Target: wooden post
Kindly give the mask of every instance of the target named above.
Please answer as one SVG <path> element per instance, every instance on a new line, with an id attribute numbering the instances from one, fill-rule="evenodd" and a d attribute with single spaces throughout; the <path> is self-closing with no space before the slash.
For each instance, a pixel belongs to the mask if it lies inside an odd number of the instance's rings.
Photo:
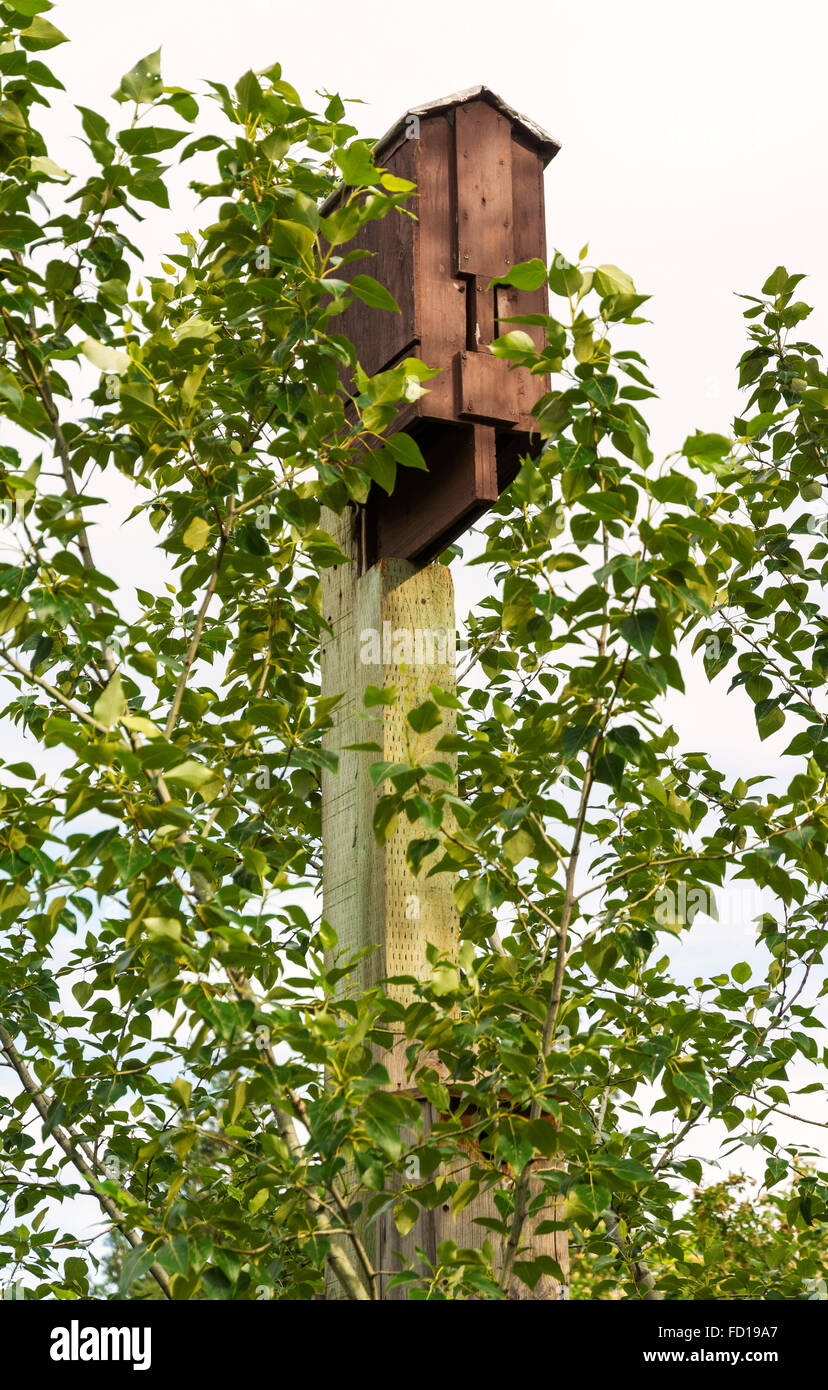
<path id="1" fill-rule="evenodd" d="M 405 759 L 405 694 L 409 707 L 426 700 L 431 684 L 454 693 L 456 680 L 453 584 L 449 570 L 440 564 L 418 569 L 407 560 L 384 559 L 360 576 L 356 527 L 350 511 L 342 519 L 326 512 L 321 522 L 349 557 L 349 563 L 323 571 L 323 615 L 332 632 L 324 641 L 321 660 L 323 696 L 343 695 L 325 746 L 339 757 L 338 774 L 323 772 L 323 913 L 338 934 L 338 950 L 350 953 L 371 945 L 375 948 L 343 983 L 345 993 L 354 993 L 392 974 L 427 978 L 426 944 L 431 943 L 444 955 L 457 958 L 459 929 L 451 874 L 414 878 L 406 864 L 406 846 L 422 830 L 403 821 L 383 847 L 376 843 L 372 817 L 381 790 L 373 789 L 368 770 L 373 761 Z M 480 1243 L 483 1228 L 474 1224 L 475 1218 L 498 1216 L 490 1193 L 480 1196 L 453 1219 L 448 1204 L 423 1214 L 411 1232 L 401 1238 L 389 1215 L 378 1220 L 365 1242 L 375 1267 L 383 1272 L 378 1285 L 381 1299 L 406 1299 L 406 1289 L 387 1290 L 389 1276 L 414 1256 L 418 1245 L 435 1261 L 440 1242 L 451 1239 L 465 1248 Z M 533 1294 L 518 1279 L 511 1282 L 511 1299 L 555 1299 L 563 1296 L 560 1283 L 545 1275 Z M 394 1048 L 383 1056 L 392 1088 L 410 1089 L 402 1048 Z M 368 684 L 382 688 L 395 685 L 401 693 L 397 705 L 365 710 L 363 696 Z M 566 1236 L 557 1232 L 535 1239 L 535 1250 L 552 1255 L 566 1269 Z M 425 757 L 442 735 L 455 730 L 452 712 L 448 709 L 442 726 L 419 738 L 418 754 Z M 423 1097 L 421 1101 L 426 1131 L 440 1117 Z M 347 744 L 378 743 L 381 752 L 348 750 Z M 388 991 L 408 1003 L 411 989 L 392 985 Z M 341 1298 L 335 1279 L 328 1277 L 327 1298 Z M 527 1239 L 538 1221 L 527 1222 Z"/>
<path id="2" fill-rule="evenodd" d="M 384 559 L 360 577 L 354 541 L 347 524 L 329 516 L 324 519 L 353 563 L 323 571 L 323 614 L 333 632 L 322 648 L 322 695 L 343 694 L 325 745 L 339 756 L 338 774 L 323 773 L 324 915 L 338 934 L 340 951 L 352 952 L 369 945 L 376 948 L 350 979 L 350 989 L 372 984 L 388 975 L 409 974 L 423 979 L 426 971 L 425 944 L 430 941 L 444 954 L 456 956 L 458 932 L 451 874 L 416 880 L 406 865 L 407 842 L 423 832 L 405 822 L 383 847 L 377 844 L 373 828 L 374 809 L 381 791 L 372 787 L 368 770 L 372 762 L 405 760 L 405 709 L 428 699 L 429 685 L 455 690 L 455 623 L 452 578 L 447 567 L 436 565 L 420 570 L 406 560 Z M 399 688 L 398 705 L 365 710 L 364 695 L 367 686 Z M 447 710 L 443 727 L 418 737 L 418 754 L 426 757 L 443 733 L 454 731 L 453 711 Z M 379 745 L 381 752 L 349 750 L 346 745 L 371 741 Z M 396 995 L 407 1000 L 407 992 L 397 988 Z"/>

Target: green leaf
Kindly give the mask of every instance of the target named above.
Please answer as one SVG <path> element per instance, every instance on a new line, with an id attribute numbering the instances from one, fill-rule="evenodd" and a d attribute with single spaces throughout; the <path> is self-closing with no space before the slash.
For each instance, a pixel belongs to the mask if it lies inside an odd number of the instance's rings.
<path id="1" fill-rule="evenodd" d="M 538 355 L 538 349 L 529 334 L 520 329 L 516 329 L 496 338 L 489 346 L 489 351 L 496 357 L 521 362 L 529 360 L 534 361 Z"/>
<path id="2" fill-rule="evenodd" d="M 149 940 L 176 943 L 180 941 L 182 936 L 181 922 L 174 918 L 152 916 L 144 919 L 143 926 Z"/>
<path id="3" fill-rule="evenodd" d="M 457 968 L 452 965 L 438 965 L 432 972 L 430 981 L 431 989 L 434 995 L 441 998 L 455 994 L 460 990 L 460 977 Z"/>
<path id="4" fill-rule="evenodd" d="M 611 264 L 605 264 L 598 267 L 593 274 L 593 287 L 599 295 L 603 298 L 620 294 L 635 294 L 635 289 L 632 279 L 623 271 Z"/>
<path id="5" fill-rule="evenodd" d="M 130 365 L 130 358 L 126 352 L 102 344 L 91 338 L 86 338 L 81 345 L 81 350 L 88 360 L 101 371 L 108 374 L 121 375 Z"/>
<path id="6" fill-rule="evenodd" d="M 26 119 L 20 107 L 10 99 L 5 97 L 0 100 L 0 127 L 6 127 L 18 132 L 24 133 L 28 130 Z"/>
<path id="7" fill-rule="evenodd" d="M 17 13 L 27 17 L 31 17 L 53 8 L 53 0 L 7 0 L 11 8 Z"/>
<path id="8" fill-rule="evenodd" d="M 608 409 L 612 404 L 618 389 L 618 380 L 612 376 L 597 376 L 583 382 L 582 389 L 587 396 L 591 400 L 602 409 Z"/>
<path id="9" fill-rule="evenodd" d="M 20 36 L 21 45 L 28 50 L 35 51 L 49 49 L 68 41 L 66 35 L 45 19 L 36 17 L 28 28 L 21 31 Z"/>
<path id="10" fill-rule="evenodd" d="M 22 408 L 24 399 L 16 378 L 11 371 L 4 367 L 0 367 L 0 397 L 8 401 L 17 410 Z"/>
<path id="11" fill-rule="evenodd" d="M 195 313 L 174 329 L 174 336 L 177 343 L 193 340 L 206 340 L 215 334 L 217 330 L 214 324 Z"/>
<path id="12" fill-rule="evenodd" d="M 139 154 L 154 154 L 173 147 L 184 138 L 185 132 L 177 129 L 152 126 L 143 126 L 119 131 L 118 141 L 122 148 L 132 156 Z"/>
<path id="13" fill-rule="evenodd" d="M 189 1107 L 192 1094 L 192 1085 L 183 1078 L 177 1077 L 173 1082 L 170 1088 L 171 1092 L 184 1110 Z"/>
<path id="14" fill-rule="evenodd" d="M 572 298 L 578 294 L 584 283 L 583 275 L 576 265 L 571 264 L 561 252 L 556 252 L 548 274 L 548 284 L 553 293 L 563 297 Z"/>
<path id="15" fill-rule="evenodd" d="M 595 1162 L 596 1167 L 607 1170 L 626 1181 L 636 1183 L 653 1182 L 653 1174 L 649 1171 L 638 1161 L 628 1158 L 623 1158 L 602 1154 Z"/>
<path id="16" fill-rule="evenodd" d="M 125 727 L 132 731 L 149 738 L 157 738 L 162 736 L 162 731 L 154 722 L 142 716 L 135 716 L 123 715 L 121 721 Z"/>
<path id="17" fill-rule="evenodd" d="M 189 1268 L 191 1255 L 189 1242 L 186 1234 L 180 1233 L 163 1245 L 157 1255 L 157 1261 L 169 1274 L 178 1274 L 185 1275 Z"/>
<path id="18" fill-rule="evenodd" d="M 342 173 L 344 183 L 350 187 L 370 187 L 377 183 L 378 171 L 374 163 L 372 149 L 368 140 L 353 141 L 348 147 L 336 151 L 334 157 L 337 164 Z"/>
<path id="19" fill-rule="evenodd" d="M 781 293 L 785 290 L 788 279 L 787 271 L 784 266 L 777 266 L 762 286 L 762 294 L 770 296 L 775 296 Z"/>
<path id="20" fill-rule="evenodd" d="M 442 722 L 442 716 L 435 702 L 429 699 L 419 706 L 409 711 L 407 718 L 410 725 L 418 734 L 423 734 L 439 726 Z"/>
<path id="21" fill-rule="evenodd" d="M 29 611 L 28 606 L 24 600 L 12 598 L 0 603 L 0 635 L 4 635 L 8 632 L 12 631 L 24 621 Z"/>
<path id="22" fill-rule="evenodd" d="M 415 1202 L 407 1199 L 396 1204 L 393 1209 L 393 1219 L 398 1232 L 403 1237 L 407 1235 L 414 1226 L 419 1216 L 419 1208 Z"/>
<path id="23" fill-rule="evenodd" d="M 672 1082 L 677 1089 L 706 1104 L 710 1103 L 711 1099 L 709 1087 L 706 1079 L 702 1073 L 698 1072 L 675 1070 L 672 1074 Z"/>
<path id="24" fill-rule="evenodd" d="M 514 1264 L 514 1270 L 517 1277 L 534 1291 L 542 1277 L 547 1276 L 552 1278 L 565 1287 L 567 1281 L 559 1262 L 549 1255 L 538 1255 L 531 1261 L 524 1259 L 516 1260 Z"/>
<path id="25" fill-rule="evenodd" d="M 269 245 L 275 256 L 289 260 L 307 255 L 315 242 L 314 230 L 306 224 L 286 219 L 273 219 L 268 223 Z"/>
<path id="26" fill-rule="evenodd" d="M 30 166 L 32 172 L 42 174 L 46 176 L 60 180 L 65 180 L 72 177 L 70 173 L 57 164 L 47 156 L 36 156 L 31 159 Z"/>
<path id="27" fill-rule="evenodd" d="M 182 544 L 191 550 L 199 550 L 203 548 L 209 538 L 210 530 L 210 525 L 203 517 L 194 517 L 188 524 L 182 535 Z"/>
<path id="28" fill-rule="evenodd" d="M 440 841 L 433 837 L 411 840 L 406 848 L 406 861 L 412 873 L 417 877 L 424 861 L 440 847 Z"/>
<path id="29" fill-rule="evenodd" d="M 237 83 L 235 89 L 236 95 L 245 117 L 257 116 L 263 108 L 263 93 L 256 76 L 252 71 L 248 70 Z"/>
<path id="30" fill-rule="evenodd" d="M 366 450 L 360 457 L 361 466 L 370 477 L 390 495 L 393 491 L 395 486 L 397 465 L 392 453 L 386 446 L 371 450 Z"/>
<path id="31" fill-rule="evenodd" d="M 112 280 L 101 281 L 98 286 L 98 294 L 116 305 L 122 305 L 126 303 L 127 299 L 127 286 L 125 282 L 117 279 L 110 279 Z"/>
<path id="32" fill-rule="evenodd" d="M 291 146 L 291 137 L 286 131 L 275 130 L 264 139 L 258 147 L 268 160 L 275 163 L 281 161 L 287 153 Z"/>
<path id="33" fill-rule="evenodd" d="M 88 1002 L 94 991 L 94 987 L 90 982 L 80 981 L 72 987 L 72 992 L 79 1005 L 83 1008 Z"/>
<path id="34" fill-rule="evenodd" d="M 85 1260 L 79 1257 L 68 1257 L 65 1262 L 64 1269 L 64 1276 L 68 1282 L 74 1285 L 83 1287 L 87 1284 L 88 1268 Z"/>
<path id="35" fill-rule="evenodd" d="M 388 290 L 373 278 L 367 275 L 361 274 L 353 277 L 350 283 L 351 290 L 359 299 L 369 306 L 398 313 L 401 312 L 398 305 Z"/>
<path id="36" fill-rule="evenodd" d="M 714 434 L 705 434 L 698 432 L 686 439 L 682 449 L 682 454 L 689 459 L 705 461 L 721 461 L 730 451 L 731 445 L 729 440 L 722 435 Z"/>
<path id="37" fill-rule="evenodd" d="M 399 814 L 390 799 L 383 799 L 376 807 L 372 821 L 372 825 L 377 843 L 381 846 L 386 844 L 393 836 L 398 828 L 399 820 Z M 374 768 L 370 770 L 373 781 Z"/>
<path id="38" fill-rule="evenodd" d="M 773 688 L 773 683 L 769 678 L 758 672 L 753 672 L 744 683 L 745 690 L 755 704 L 765 699 L 770 695 Z"/>
<path id="39" fill-rule="evenodd" d="M 188 374 L 181 389 L 181 396 L 185 406 L 192 407 L 206 373 L 209 367 L 209 362 L 204 362 Z"/>
<path id="40" fill-rule="evenodd" d="M 757 720 L 757 731 L 762 742 L 775 732 L 783 727 L 785 723 L 785 716 L 783 710 L 775 705 L 770 711 Z"/>
<path id="41" fill-rule="evenodd" d="M 618 628 L 621 635 L 628 644 L 646 658 L 651 649 L 658 625 L 658 617 L 655 610 L 642 610 L 624 618 L 619 621 Z"/>
<path id="42" fill-rule="evenodd" d="M 386 172 L 381 176 L 380 183 L 382 188 L 392 193 L 410 193 L 416 191 L 416 185 L 409 180 L 404 179 Z"/>
<path id="43" fill-rule="evenodd" d="M 115 671 L 104 690 L 98 698 L 93 707 L 93 715 L 98 722 L 108 728 L 114 724 L 126 713 L 127 703 L 123 691 L 119 673 Z"/>
<path id="44" fill-rule="evenodd" d="M 451 1210 L 454 1217 L 476 1198 L 480 1190 L 479 1180 L 467 1179 L 460 1183 L 451 1201 Z"/>
<path id="45" fill-rule="evenodd" d="M 129 100 L 134 101 L 140 105 L 149 103 L 160 97 L 164 91 L 160 71 L 160 60 L 161 50 L 160 48 L 139 61 L 122 79 L 119 88 L 113 95 L 115 100 L 122 103 Z"/>
<path id="46" fill-rule="evenodd" d="M 165 775 L 168 782 L 179 782 L 191 789 L 201 791 L 209 784 L 221 782 L 219 775 L 209 767 L 192 759 L 187 759 L 176 766 L 168 770 Z"/>
<path id="47" fill-rule="evenodd" d="M 319 938 L 324 949 L 333 952 L 338 944 L 338 936 L 336 932 L 329 922 L 323 917 L 320 921 L 318 932 Z"/>
<path id="48" fill-rule="evenodd" d="M 520 828 L 503 840 L 503 854 L 512 864 L 516 865 L 533 853 L 535 846 L 534 838 L 530 832 Z"/>
<path id="49" fill-rule="evenodd" d="M 446 1086 L 438 1080 L 437 1073 L 431 1068 L 422 1068 L 416 1075 L 416 1083 L 422 1093 L 440 1114 L 449 1114 L 451 1107 L 451 1102 L 449 1092 Z"/>
<path id="50" fill-rule="evenodd" d="M 207 1268 L 202 1277 L 202 1282 L 212 1300 L 227 1300 L 232 1297 L 233 1285 L 220 1268 Z"/>
<path id="51" fill-rule="evenodd" d="M 368 684 L 365 689 L 363 700 L 365 707 L 385 706 L 395 704 L 398 696 L 398 687 L 394 685 L 380 689 L 374 685 Z"/>
<path id="52" fill-rule="evenodd" d="M 119 1285 L 119 1291 L 122 1297 L 126 1297 L 132 1285 L 146 1273 L 154 1259 L 152 1251 L 142 1243 L 130 1251 L 123 1263 Z"/>
<path id="53" fill-rule="evenodd" d="M 513 265 L 506 274 L 497 277 L 490 282 L 487 288 L 489 292 L 498 284 L 510 285 L 520 290 L 527 291 L 536 291 L 543 285 L 547 278 L 547 269 L 544 262 L 539 259 L 534 259 Z"/>
<path id="54" fill-rule="evenodd" d="M 516 1172 L 520 1172 L 533 1156 L 533 1147 L 528 1137 L 528 1128 L 525 1120 L 512 1116 L 506 1116 L 498 1122 L 496 1134 L 496 1151 Z"/>
<path id="55" fill-rule="evenodd" d="M 399 465 L 426 471 L 428 466 L 416 441 L 408 434 L 402 432 L 385 438 L 385 445 Z"/>

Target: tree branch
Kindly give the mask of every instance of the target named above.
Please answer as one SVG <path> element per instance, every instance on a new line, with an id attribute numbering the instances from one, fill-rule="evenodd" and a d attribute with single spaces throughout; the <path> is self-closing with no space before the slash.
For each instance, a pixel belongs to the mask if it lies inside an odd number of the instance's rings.
<path id="1" fill-rule="evenodd" d="M 65 1128 L 54 1124 L 50 1133 L 69 1159 L 90 1185 L 97 1200 L 110 1219 L 133 1249 L 141 1245 L 142 1241 L 128 1226 L 123 1214 L 109 1195 L 95 1190 L 95 1185 L 99 1168 L 92 1155 L 80 1142 L 69 1126 Z M 0 1022 L 0 1047 L 34 1104 L 43 1121 L 47 1120 L 49 1108 L 41 1088 L 18 1053 L 11 1035 Z M 149 1272 L 161 1289 L 167 1299 L 172 1299 L 168 1276 L 156 1261 L 149 1266 Z"/>

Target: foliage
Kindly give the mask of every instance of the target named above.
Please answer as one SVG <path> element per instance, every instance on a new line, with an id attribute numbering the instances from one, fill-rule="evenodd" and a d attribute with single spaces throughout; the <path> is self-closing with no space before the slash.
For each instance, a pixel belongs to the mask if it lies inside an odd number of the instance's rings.
<path id="1" fill-rule="evenodd" d="M 353 295 L 393 313 L 370 275 L 349 284 L 336 273 L 365 219 L 403 215 L 412 187 L 376 168 L 335 95 L 314 114 L 275 67 L 211 89 L 217 116 L 206 132 L 194 94 L 165 84 L 155 53 L 124 76 L 115 98 L 132 116 L 121 131 L 79 107 L 93 172 L 76 180 L 52 163 L 33 120 L 56 80 L 41 54 L 63 38 L 44 18 L 45 0 L 0 5 L 2 317 L 1 405 L 12 427 L 0 458 L 15 550 L 0 572 L 0 664 L 8 681 L 7 730 L 25 738 L 31 759 L 7 762 L 0 820 L 0 1045 L 17 1082 L 5 1100 L 0 1182 L 10 1215 L 0 1246 L 5 1278 L 24 1276 L 40 1296 L 82 1297 L 96 1255 L 58 1238 L 52 1203 L 89 1190 L 131 1247 L 119 1275 L 122 1296 L 147 1274 L 173 1299 L 308 1299 L 323 1292 L 326 1256 L 345 1297 L 372 1297 L 376 1274 L 359 1231 L 389 1208 L 404 1234 L 424 1207 L 462 1207 L 492 1188 L 497 1208 L 472 1251 L 446 1243 L 402 1272 L 409 1298 L 497 1297 L 552 1270 L 524 1240 L 528 1217 L 561 1220 L 594 1259 L 612 1255 L 615 1286 L 624 1297 L 652 1296 L 654 1253 L 670 1250 L 670 1297 L 697 1286 L 676 1252 L 679 1194 L 702 1173 L 687 1144 L 712 1117 L 766 1155 L 769 1186 L 794 1178 L 791 1224 L 822 1219 L 827 1175 L 773 1136 L 774 1111 L 796 1107 L 790 1069 L 824 1067 L 815 1004 L 825 938 L 826 770 L 824 692 L 828 630 L 818 602 L 828 548 L 813 518 L 828 449 L 828 382 L 815 347 L 789 339 L 809 310 L 791 299 L 798 277 L 777 270 L 747 310 L 752 342 L 739 367 L 752 398 L 732 437 L 696 434 L 665 464 L 654 462 L 641 406 L 652 394 L 640 355 L 609 340 L 638 323 L 643 298 L 619 269 L 554 258 L 548 281 L 567 321 L 546 317 L 547 348 L 538 356 L 518 324 L 497 341 L 497 352 L 554 378 L 536 413 L 545 444 L 486 520 L 482 553 L 490 588 L 472 623 L 472 654 L 456 698 L 441 692 L 407 716 L 415 734 L 436 726 L 455 702 L 457 779 L 419 756 L 376 770 L 380 837 L 402 812 L 423 830 L 410 852 L 419 872 L 453 872 L 463 940 L 459 961 L 438 961 L 408 1008 L 376 988 L 342 1000 L 343 959 L 329 925 L 302 906 L 319 884 L 320 769 L 337 763 L 321 745 L 333 705 L 319 696 L 320 570 L 343 559 L 323 522 L 421 458 L 381 442 L 401 399 L 423 389 L 430 370 L 415 360 L 368 379 L 335 322 Z M 680 750 L 663 699 L 698 661 L 752 699 L 760 738 L 790 727 L 791 783 L 762 792 L 760 775 L 730 783 L 703 753 Z M 729 873 L 769 895 L 757 932 L 757 960 L 688 987 L 676 980 L 663 940 L 678 945 L 693 913 L 674 908 L 677 889 L 711 896 Z M 167 201 L 167 158 L 216 161 L 216 177 L 193 185 L 214 220 L 154 268 L 143 268 L 131 224 Z M 142 554 L 134 593 L 97 566 L 94 508 L 128 490 Z M 413 1079 L 442 1115 L 428 1136 L 412 1099 L 385 1091 L 377 1053 L 392 1026 L 405 1030 Z M 452 1105 L 440 1074 L 417 1060 L 434 1052 L 455 1092 Z M 337 211 L 318 211 L 341 177 L 346 193 Z"/>
<path id="2" fill-rule="evenodd" d="M 824 1222 L 789 1224 L 788 1207 L 796 1198 L 790 1190 L 753 1191 L 757 1184 L 743 1175 L 735 1175 L 694 1192 L 668 1243 L 654 1251 L 653 1270 L 667 1297 L 694 1300 L 752 1300 L 825 1301 L 828 1272 Z M 610 1264 L 602 1263 L 602 1257 L 573 1260 L 572 1298 L 596 1300 L 617 1296 L 617 1284 Z"/>

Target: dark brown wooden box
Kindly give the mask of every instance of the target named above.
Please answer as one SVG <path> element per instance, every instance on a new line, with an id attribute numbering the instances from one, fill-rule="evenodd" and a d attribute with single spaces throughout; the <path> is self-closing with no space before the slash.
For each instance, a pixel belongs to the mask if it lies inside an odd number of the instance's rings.
<path id="1" fill-rule="evenodd" d="M 388 289 L 402 310 L 398 315 L 354 301 L 336 325 L 354 343 L 361 366 L 371 375 L 413 355 L 442 370 L 425 394 L 402 410 L 393 427 L 415 436 L 429 466 L 429 475 L 401 467 L 392 496 L 372 487 L 361 523 L 365 567 L 388 555 L 427 563 L 487 509 L 516 474 L 521 455 L 533 446 L 531 407 L 548 387 L 548 381 L 493 356 L 487 349 L 499 332 L 510 331 L 498 318 L 548 311 L 546 286 L 532 293 L 486 286 L 517 262 L 546 257 L 543 170 L 560 148 L 557 142 L 483 86 L 408 111 L 376 145 L 376 164 L 418 185 L 409 205 L 417 220 L 397 213 L 367 224 L 348 249 L 359 246 L 374 254 L 342 268 L 341 274 L 369 273 Z M 542 327 L 523 327 L 541 347 L 545 341 Z"/>

